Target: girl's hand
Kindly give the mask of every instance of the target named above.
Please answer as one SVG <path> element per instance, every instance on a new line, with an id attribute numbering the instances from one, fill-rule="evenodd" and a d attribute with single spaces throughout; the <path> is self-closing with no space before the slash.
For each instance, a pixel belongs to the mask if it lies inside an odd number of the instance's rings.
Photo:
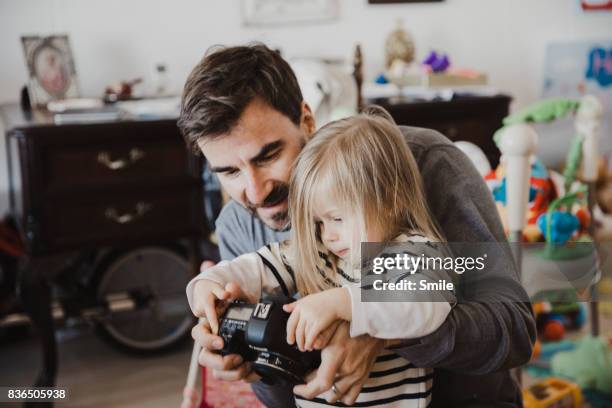
<path id="1" fill-rule="evenodd" d="M 193 312 L 196 317 L 203 317 L 207 319 L 213 334 L 218 334 L 219 325 L 218 316 L 223 313 L 228 304 L 235 299 L 244 296 L 239 286 L 235 283 L 229 283 L 223 286 L 216 282 L 207 279 L 203 279 L 195 283 L 194 292 L 194 303 Z"/>
<path id="2" fill-rule="evenodd" d="M 311 351 L 315 348 L 323 348 L 333 333 L 333 330 L 326 331 L 335 321 L 342 320 L 351 320 L 351 313 L 350 296 L 347 289 L 341 288 L 336 288 L 307 296 L 283 307 L 285 311 L 291 313 L 287 325 L 287 340 L 288 344 L 292 344 L 296 343 L 300 351 Z"/>

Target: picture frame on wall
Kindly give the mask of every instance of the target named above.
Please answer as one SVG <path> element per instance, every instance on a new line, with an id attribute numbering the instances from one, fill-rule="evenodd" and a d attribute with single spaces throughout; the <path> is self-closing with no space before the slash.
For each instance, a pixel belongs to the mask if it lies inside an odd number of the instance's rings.
<path id="1" fill-rule="evenodd" d="M 79 98 L 79 90 L 75 66 L 69 40 L 67 35 L 54 35 L 45 37 L 39 36 L 25 36 L 21 37 L 28 73 L 28 92 L 32 106 L 39 107 L 45 107 L 48 102 L 60 99 Z"/>
<path id="2" fill-rule="evenodd" d="M 612 11 L 612 0 L 580 0 L 580 4 L 583 11 Z"/>
<path id="3" fill-rule="evenodd" d="M 312 23 L 336 20 L 339 16 L 339 0 L 294 0 L 290 1 L 284 0 L 242 0 L 242 18 L 244 26 L 263 26 L 286 25 L 298 23 Z"/>
<path id="4" fill-rule="evenodd" d="M 417 3 L 436 2 L 442 2 L 445 0 L 368 0 L 369 5 L 370 4 L 389 4 L 410 3 Z"/>

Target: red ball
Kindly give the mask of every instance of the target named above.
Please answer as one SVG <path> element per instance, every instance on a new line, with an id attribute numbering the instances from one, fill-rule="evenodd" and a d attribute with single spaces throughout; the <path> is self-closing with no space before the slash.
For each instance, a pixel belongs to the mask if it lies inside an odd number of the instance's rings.
<path id="1" fill-rule="evenodd" d="M 553 341 L 557 341 L 562 339 L 565 333 L 565 329 L 563 324 L 558 320 L 551 320 L 546 323 L 544 327 L 543 334 L 546 340 Z"/>

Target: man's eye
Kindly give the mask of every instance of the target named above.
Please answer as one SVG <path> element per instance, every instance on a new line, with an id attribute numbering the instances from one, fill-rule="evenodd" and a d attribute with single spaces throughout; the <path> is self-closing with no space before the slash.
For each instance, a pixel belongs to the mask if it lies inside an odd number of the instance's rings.
<path id="1" fill-rule="evenodd" d="M 280 150 L 279 152 L 275 152 L 265 157 L 261 158 L 258 162 L 259 164 L 263 164 L 268 163 L 275 160 L 279 155 L 280 154 Z"/>
<path id="2" fill-rule="evenodd" d="M 227 177 L 235 177 L 239 174 L 239 170 L 228 170 L 222 173 L 222 174 Z"/>
<path id="3" fill-rule="evenodd" d="M 332 221 L 337 222 L 342 222 L 342 218 L 336 217 L 332 219 L 334 220 Z"/>

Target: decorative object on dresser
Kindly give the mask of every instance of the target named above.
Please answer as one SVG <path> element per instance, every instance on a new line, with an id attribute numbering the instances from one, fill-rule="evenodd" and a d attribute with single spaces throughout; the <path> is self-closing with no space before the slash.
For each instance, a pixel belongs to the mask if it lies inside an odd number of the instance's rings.
<path id="1" fill-rule="evenodd" d="M 397 22 L 396 27 L 387 37 L 385 43 L 385 65 L 388 70 L 397 59 L 409 65 L 414 60 L 415 54 L 415 45 L 412 36 L 405 30 L 401 18 Z"/>

